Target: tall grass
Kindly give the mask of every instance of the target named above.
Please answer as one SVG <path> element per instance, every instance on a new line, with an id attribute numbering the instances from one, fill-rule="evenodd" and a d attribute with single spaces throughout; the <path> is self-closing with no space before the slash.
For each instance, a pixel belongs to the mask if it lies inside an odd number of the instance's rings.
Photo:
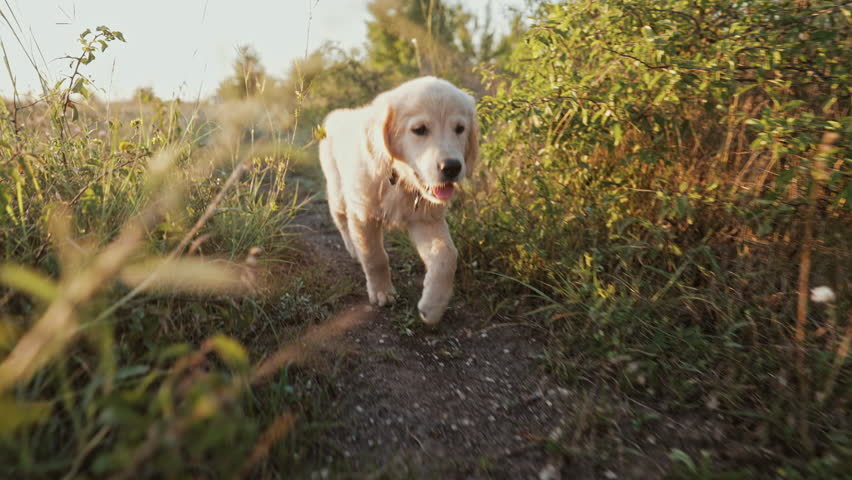
<path id="1" fill-rule="evenodd" d="M 282 278 L 291 248 L 288 225 L 302 203 L 286 176 L 289 155 L 301 149 L 290 140 L 287 117 L 268 104 L 242 101 L 240 116 L 201 102 L 162 101 L 148 94 L 131 102 L 102 104 L 84 72 L 101 50 L 125 39 L 121 33 L 101 27 L 81 34 L 82 52 L 72 59 L 68 79 L 31 98 L 17 93 L 0 103 L 0 239 L 5 259 L 0 271 L 0 475 L 5 478 L 160 478 L 177 475 L 223 477 L 292 468 L 309 441 L 287 443 L 280 440 L 309 426 L 293 425 L 300 412 L 322 402 L 322 385 L 309 374 L 281 368 L 303 361 L 308 347 L 285 347 L 304 327 L 329 315 L 322 298 L 302 287 L 307 278 Z M 352 322 L 344 318 L 310 337 L 317 343 Z M 320 390 L 304 397 L 290 393 L 296 391 Z M 307 295 L 311 302 L 294 301 Z"/>

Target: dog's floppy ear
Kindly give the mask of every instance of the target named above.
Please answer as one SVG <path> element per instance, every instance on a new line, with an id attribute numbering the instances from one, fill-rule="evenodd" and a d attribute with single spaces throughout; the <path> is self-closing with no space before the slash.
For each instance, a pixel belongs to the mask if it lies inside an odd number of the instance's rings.
<path id="1" fill-rule="evenodd" d="M 394 112 L 390 102 L 384 101 L 378 101 L 374 103 L 373 112 L 368 121 L 366 132 L 368 149 L 374 158 L 378 159 L 381 164 L 379 168 L 389 170 L 392 162 L 395 157 L 393 146 L 395 133 L 393 117 Z"/>
<path id="2" fill-rule="evenodd" d="M 479 144 L 480 130 L 478 118 L 474 109 L 471 124 L 471 128 L 469 128 L 468 137 L 466 142 L 464 158 L 467 175 L 473 172 L 479 156 Z"/>

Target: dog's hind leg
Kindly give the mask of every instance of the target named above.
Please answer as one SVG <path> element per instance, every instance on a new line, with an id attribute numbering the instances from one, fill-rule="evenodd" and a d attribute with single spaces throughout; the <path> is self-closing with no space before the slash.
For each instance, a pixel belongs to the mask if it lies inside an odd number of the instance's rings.
<path id="1" fill-rule="evenodd" d="M 349 231 L 347 216 L 345 210 L 345 205 L 341 198 L 333 202 L 330 196 L 328 201 L 330 213 L 333 220 L 340 233 L 347 251 L 353 259 L 357 259 L 356 253 Z"/>
<path id="2" fill-rule="evenodd" d="M 341 212 L 332 212 L 332 217 L 341 234 L 346 250 L 353 259 L 357 259 L 357 255 L 354 248 L 348 229 L 346 214 Z"/>
<path id="3" fill-rule="evenodd" d="M 349 233 L 345 201 L 342 194 L 340 175 L 336 167 L 335 163 L 328 140 L 323 140 L 320 144 L 319 150 L 322 169 L 326 179 L 327 189 L 327 201 L 330 213 L 333 220 L 342 237 L 346 249 L 353 259 L 357 258 L 355 250 Z"/>

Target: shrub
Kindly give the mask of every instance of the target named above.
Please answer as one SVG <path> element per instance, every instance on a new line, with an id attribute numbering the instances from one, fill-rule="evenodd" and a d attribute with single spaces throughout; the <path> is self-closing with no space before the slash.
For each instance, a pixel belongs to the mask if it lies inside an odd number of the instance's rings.
<path id="1" fill-rule="evenodd" d="M 849 11 L 833 2 L 645 1 L 583 1 L 541 5 L 532 27 L 506 66 L 509 75 L 486 73 L 484 82 L 497 93 L 481 102 L 480 112 L 486 134 L 480 187 L 454 221 L 462 239 L 460 247 L 483 268 L 509 273 L 548 301 L 547 320 L 561 338 L 550 364 L 563 373 L 577 375 L 585 368 L 599 369 L 606 359 L 624 359 L 632 368 L 610 370 L 630 390 L 666 401 L 667 405 L 696 406 L 721 395 L 725 411 L 759 411 L 772 433 L 755 441 L 802 454 L 798 469 L 828 449 L 828 457 L 846 451 L 850 439 L 836 437 L 849 416 L 836 413 L 850 387 L 844 345 L 850 334 L 834 322 L 848 310 L 850 221 L 850 122 L 848 46 Z M 806 323 L 798 312 L 797 290 L 807 292 L 810 283 L 831 285 L 841 292 L 837 306 L 812 308 Z M 791 409 L 804 411 L 793 423 L 775 417 Z M 778 377 L 795 379 L 788 388 L 777 388 Z M 812 268 L 814 276 L 796 280 L 800 270 Z M 804 336 L 805 328 L 823 333 Z"/>

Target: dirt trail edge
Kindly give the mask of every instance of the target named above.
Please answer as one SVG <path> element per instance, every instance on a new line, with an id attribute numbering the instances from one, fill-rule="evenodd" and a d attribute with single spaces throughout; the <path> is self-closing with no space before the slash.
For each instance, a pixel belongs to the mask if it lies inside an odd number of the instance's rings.
<path id="1" fill-rule="evenodd" d="M 561 434 L 562 408 L 571 393 L 552 384 L 538 367 L 536 359 L 544 349 L 528 327 L 505 325 L 483 325 L 482 319 L 468 319 L 458 312 L 433 329 L 417 329 L 412 334 L 394 323 L 394 316 L 407 315 L 417 299 L 399 298 L 397 307 L 380 309 L 368 306 L 361 272 L 357 262 L 349 257 L 322 201 L 314 200 L 296 220 L 304 228 L 305 247 L 317 262 L 326 262 L 335 274 L 358 280 L 359 297 L 351 299 L 345 308 L 371 309 L 371 321 L 347 333 L 348 339 L 356 348 L 355 360 L 337 378 L 339 417 L 340 426 L 330 441 L 358 473 L 352 475 L 377 474 L 392 478 L 538 478 L 540 472 L 559 471 L 545 449 L 548 439 Z M 401 279 L 396 271 L 396 284 L 413 281 L 419 290 L 421 278 Z M 390 251 L 393 264 L 395 253 Z"/>

